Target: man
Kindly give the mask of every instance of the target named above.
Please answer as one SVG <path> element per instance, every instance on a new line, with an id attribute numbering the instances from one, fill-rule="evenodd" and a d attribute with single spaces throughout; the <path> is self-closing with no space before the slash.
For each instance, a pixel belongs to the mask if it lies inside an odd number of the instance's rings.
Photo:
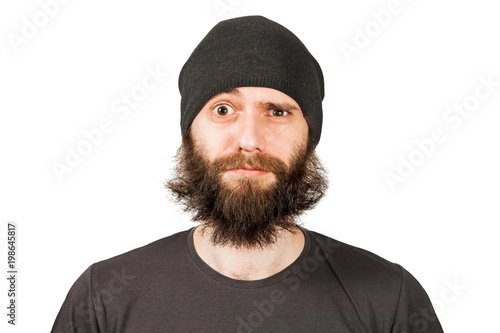
<path id="1" fill-rule="evenodd" d="M 166 184 L 176 202 L 182 203 L 200 225 L 116 257 L 93 264 L 84 272 L 71 289 L 55 322 L 52 332 L 364 332 L 382 333 L 443 332 L 427 295 L 415 278 L 399 265 L 391 263 L 371 253 L 308 230 L 296 223 L 296 217 L 315 206 L 325 193 L 327 186 L 325 172 L 315 152 L 321 133 L 324 86 L 321 68 L 299 39 L 284 27 L 261 16 L 250 16 L 222 21 L 213 28 L 192 53 L 180 74 L 182 144 L 178 152 L 175 174 Z"/>

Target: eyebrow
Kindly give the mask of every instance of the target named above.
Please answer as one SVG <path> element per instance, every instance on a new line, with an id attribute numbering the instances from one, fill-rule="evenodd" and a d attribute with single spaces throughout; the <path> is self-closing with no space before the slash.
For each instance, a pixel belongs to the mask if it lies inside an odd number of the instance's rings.
<path id="1" fill-rule="evenodd" d="M 294 105 L 286 102 L 278 103 L 277 101 L 276 103 L 270 102 L 259 102 L 259 106 L 267 108 L 270 109 L 274 109 L 288 111 L 301 111 L 300 107 Z M 241 93 L 238 89 L 239 88 L 230 88 L 221 92 L 221 94 L 226 93 L 224 94 L 229 94 L 238 96 L 242 94 Z"/>
<path id="2" fill-rule="evenodd" d="M 228 89 L 227 89 L 221 92 L 220 94 L 225 94 L 223 93 L 235 95 L 239 95 L 242 93 L 236 88 L 230 88 Z"/>
<path id="3" fill-rule="evenodd" d="M 289 103 L 284 102 L 282 103 L 263 102 L 259 102 L 260 105 L 269 109 L 279 110 L 288 111 L 301 111 L 300 107 L 298 107 Z"/>

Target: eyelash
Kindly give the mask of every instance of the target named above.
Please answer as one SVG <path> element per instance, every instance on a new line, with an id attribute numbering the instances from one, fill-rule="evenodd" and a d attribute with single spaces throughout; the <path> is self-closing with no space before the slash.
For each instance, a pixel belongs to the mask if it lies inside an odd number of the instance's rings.
<path id="1" fill-rule="evenodd" d="M 236 112 L 234 107 L 227 103 L 222 103 L 224 104 L 218 104 L 213 107 L 212 112 L 213 115 L 218 118 L 224 118 L 231 114 L 232 114 Z M 218 108 L 222 107 L 220 106 L 224 106 L 227 107 L 232 110 L 232 113 L 230 113 L 227 115 L 222 116 L 218 114 L 217 113 Z"/>
<path id="2" fill-rule="evenodd" d="M 212 113 L 214 117 L 219 118 L 225 118 L 230 115 L 236 113 L 235 108 L 231 105 L 227 103 L 223 103 L 219 104 L 216 104 L 212 109 Z M 280 116 L 276 116 L 273 118 L 282 118 L 286 117 L 292 113 L 289 111 L 278 109 L 269 109 L 268 112 L 269 115 L 272 116 L 272 112 L 281 112 L 284 114 Z M 218 108 L 222 107 L 223 106 L 229 108 L 231 112 L 226 115 L 219 115 L 217 112 Z"/>
<path id="3" fill-rule="evenodd" d="M 281 116 L 276 116 L 279 118 L 285 117 L 290 114 L 290 112 L 285 110 L 277 109 L 272 109 L 268 111 L 271 113 L 274 111 L 284 112 L 282 113 L 285 113 Z"/>

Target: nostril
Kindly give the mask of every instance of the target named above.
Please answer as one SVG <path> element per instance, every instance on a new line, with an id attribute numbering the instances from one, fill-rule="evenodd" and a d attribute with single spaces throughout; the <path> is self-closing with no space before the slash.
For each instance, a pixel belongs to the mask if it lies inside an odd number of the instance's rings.
<path id="1" fill-rule="evenodd" d="M 253 148 L 245 147 L 240 146 L 239 151 L 242 153 L 252 153 L 256 151 L 257 151 L 261 152 L 262 150 L 261 148 L 257 147 Z"/>

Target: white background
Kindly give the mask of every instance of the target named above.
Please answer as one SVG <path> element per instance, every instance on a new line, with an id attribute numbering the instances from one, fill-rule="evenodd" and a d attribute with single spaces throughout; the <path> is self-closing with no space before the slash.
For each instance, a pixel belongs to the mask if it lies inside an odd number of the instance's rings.
<path id="1" fill-rule="evenodd" d="M 180 142 L 178 76 L 182 64 L 205 34 L 221 19 L 260 13 L 288 27 L 304 42 L 323 68 L 326 85 L 323 132 L 318 152 L 329 172 L 331 188 L 319 207 L 302 218 L 305 227 L 375 253 L 408 269 L 427 290 L 446 332 L 490 332 L 498 328 L 498 239 L 500 185 L 499 132 L 500 85 L 495 88 L 456 129 L 443 119 L 446 110 L 473 97 L 481 76 L 500 82 L 499 7 L 491 0 L 458 1 L 400 0 L 398 11 L 379 32 L 372 13 L 387 9 L 391 1 L 302 1 L 220 0 L 227 6 L 217 11 L 214 0 L 198 1 L 67 1 L 44 23 L 40 1 L 4 1 L 0 6 L 0 113 L 0 215 L 2 267 L 6 266 L 6 231 L 9 220 L 18 224 L 18 326 L 6 325 L 7 286 L 4 277 L 0 292 L 1 332 L 48 332 L 72 283 L 89 265 L 194 226 L 180 208 L 169 202 L 162 184 L 172 168 L 172 158 Z M 52 163 L 65 163 L 69 147 L 74 149 L 86 139 L 82 131 L 95 129 L 107 117 L 115 126 L 83 160 L 59 181 Z M 434 128 L 442 129 L 447 136 L 393 192 L 383 174 L 397 171 L 401 158 L 418 157 L 416 140 L 429 139 Z M 111 105 L 141 84 L 148 66 L 170 72 L 163 82 L 121 120 Z M 16 47 L 12 41 L 14 35 L 22 37 L 26 22 L 38 19 L 39 30 Z M 358 52 L 347 59 L 341 48 L 342 42 L 354 45 L 357 37 Z M 359 29 L 371 28 L 368 45 L 360 44 Z"/>

